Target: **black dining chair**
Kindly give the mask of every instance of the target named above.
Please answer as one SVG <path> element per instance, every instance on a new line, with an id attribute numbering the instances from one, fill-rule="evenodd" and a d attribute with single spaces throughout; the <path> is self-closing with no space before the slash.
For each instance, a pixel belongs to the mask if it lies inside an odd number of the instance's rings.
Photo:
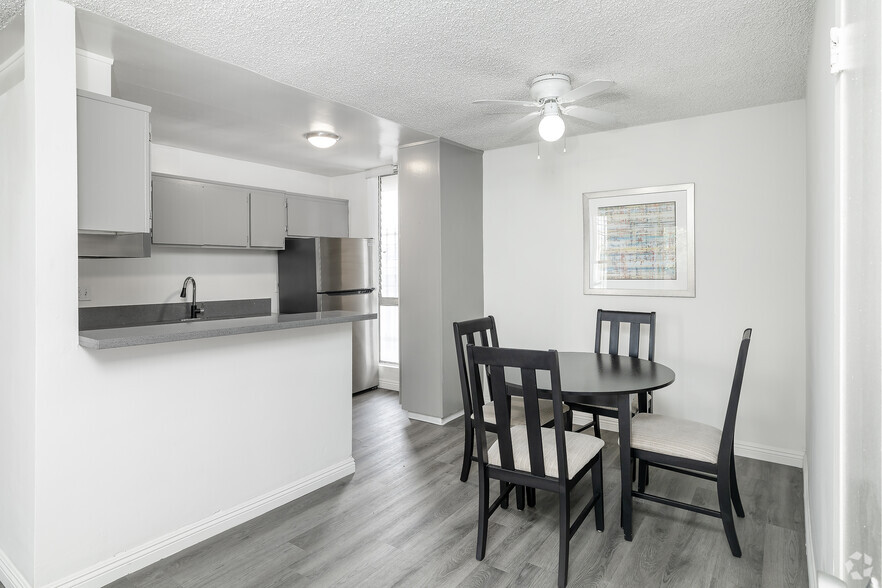
<path id="1" fill-rule="evenodd" d="M 609 323 L 609 333 L 608 354 L 619 355 L 621 325 L 627 325 L 629 330 L 628 345 L 628 355 L 635 358 L 639 357 L 641 325 L 648 325 L 648 350 L 646 359 L 654 362 L 656 312 L 615 311 L 598 309 L 596 323 L 594 353 L 600 353 L 604 323 Z M 592 421 L 580 428 L 579 432 L 593 426 L 595 436 L 599 438 L 601 434 L 599 416 L 618 418 L 618 411 L 613 400 L 607 404 L 600 401 L 596 404 L 567 403 L 573 411 L 592 414 Z M 632 401 L 632 413 L 652 411 L 652 402 L 651 393 L 645 392 L 635 395 Z"/>
<path id="2" fill-rule="evenodd" d="M 726 414 L 722 430 L 702 423 L 656 414 L 640 413 L 631 420 L 631 457 L 639 460 L 638 491 L 633 491 L 631 496 L 715 517 L 721 518 L 729 546 L 734 557 L 741 557 L 741 552 L 732 515 L 733 504 L 738 517 L 745 517 L 737 484 L 734 457 L 734 435 L 737 412 L 752 329 L 744 330 L 740 346 Z M 719 507 L 717 511 L 645 493 L 645 480 L 650 466 L 672 471 L 716 482 Z"/>
<path id="3" fill-rule="evenodd" d="M 465 348 L 469 344 L 499 347 L 495 318 L 491 315 L 486 317 L 453 323 L 453 326 L 463 402 L 465 438 L 461 474 L 461 481 L 467 482 L 472 462 L 476 460 L 474 456 L 474 421 L 475 407 L 479 407 L 483 413 L 488 431 L 496 433 L 495 416 L 493 408 L 493 397 L 485 398 L 482 380 L 478 380 L 478 396 L 481 400 L 479 404 L 473 403 L 468 377 Z M 539 400 L 540 419 L 544 426 L 552 426 L 554 419 L 553 406 L 550 400 Z M 522 400 L 516 397 L 510 399 L 512 412 L 511 420 L 515 424 L 525 423 L 524 409 Z M 565 407 L 568 429 L 571 429 L 572 416 L 569 408 Z"/>
<path id="4" fill-rule="evenodd" d="M 492 404 L 497 440 L 488 445 L 488 429 L 484 411 L 476 411 L 475 416 L 479 477 L 479 518 L 476 557 L 479 561 L 485 557 L 489 519 L 515 485 L 557 493 L 559 503 L 559 555 L 558 586 L 566 586 L 570 540 L 593 508 L 597 531 L 604 529 L 603 511 L 602 450 L 604 442 L 592 436 L 579 434 L 565 429 L 564 405 L 561 400 L 561 387 L 558 355 L 556 351 L 540 351 L 476 346 L 469 343 L 467 350 L 469 378 L 474 405 L 480 404 L 479 385 L 483 367 L 491 394 L 496 399 Z M 519 369 L 525 422 L 517 425 L 512 424 L 510 404 L 501 400 L 508 395 L 505 379 L 505 368 Z M 552 428 L 542 427 L 537 386 L 537 371 L 549 372 L 554 419 Z M 594 493 L 574 522 L 570 524 L 570 492 L 590 469 Z M 489 500 L 489 479 L 498 479 L 505 492 L 490 505 Z"/>

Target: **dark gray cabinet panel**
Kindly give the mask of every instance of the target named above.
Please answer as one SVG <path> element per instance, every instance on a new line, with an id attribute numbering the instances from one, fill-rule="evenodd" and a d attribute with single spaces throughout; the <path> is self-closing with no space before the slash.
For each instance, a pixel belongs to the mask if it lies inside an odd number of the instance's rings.
<path id="1" fill-rule="evenodd" d="M 150 180 L 149 139 L 149 107 L 79 90 L 77 100 L 78 229 L 86 231 L 133 233 L 149 233 L 149 184 Z"/>
<path id="2" fill-rule="evenodd" d="M 286 200 L 284 194 L 271 192 L 250 191 L 250 247 L 284 249 L 286 232 Z"/>
<path id="3" fill-rule="evenodd" d="M 349 212 L 348 201 L 344 200 L 297 194 L 288 194 L 288 215 L 287 232 L 288 236 L 311 237 L 349 237 Z"/>
<path id="4" fill-rule="evenodd" d="M 249 215 L 248 200 L 249 194 L 246 189 L 210 183 L 204 183 L 203 188 L 203 244 L 210 246 L 247 247 L 249 242 Z"/>
<path id="5" fill-rule="evenodd" d="M 203 194 L 204 184 L 195 181 L 159 176 L 153 176 L 153 243 L 167 245 L 203 245 Z"/>

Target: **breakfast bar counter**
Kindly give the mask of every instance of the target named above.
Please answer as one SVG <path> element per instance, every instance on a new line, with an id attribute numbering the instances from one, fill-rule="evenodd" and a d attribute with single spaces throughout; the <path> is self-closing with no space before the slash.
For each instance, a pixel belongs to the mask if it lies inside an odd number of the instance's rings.
<path id="1" fill-rule="evenodd" d="M 274 314 L 263 316 L 214 320 L 204 320 L 182 321 L 142 326 L 88 330 L 79 332 L 79 346 L 97 350 L 205 338 L 335 324 L 377 319 L 377 313 L 363 313 L 341 310 L 330 311 L 292 314 Z"/>

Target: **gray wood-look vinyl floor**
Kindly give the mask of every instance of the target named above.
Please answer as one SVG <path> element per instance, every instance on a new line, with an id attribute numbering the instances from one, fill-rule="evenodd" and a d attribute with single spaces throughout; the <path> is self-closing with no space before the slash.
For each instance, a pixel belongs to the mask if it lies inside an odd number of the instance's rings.
<path id="1" fill-rule="evenodd" d="M 160 588 L 232 587 L 417 586 L 557 586 L 557 497 L 538 491 L 536 508 L 499 510 L 491 518 L 486 559 L 476 562 L 477 480 L 474 464 L 467 484 L 458 480 L 463 439 L 461 419 L 443 427 L 409 420 L 399 406 L 397 393 L 377 390 L 353 397 L 353 430 L 356 473 L 111 584 L 115 588 L 145 587 Z M 569 587 L 807 587 L 802 470 L 739 457 L 736 462 L 746 517 L 735 521 L 744 557 L 732 558 L 719 520 L 651 503 L 635 501 L 634 542 L 625 542 L 619 526 L 618 450 L 614 434 L 605 432 L 604 467 L 606 532 L 594 531 L 593 513 L 571 541 Z M 715 509 L 716 493 L 712 483 L 664 471 L 651 469 L 650 491 Z M 588 476 L 578 487 L 572 510 L 577 513 L 592 490 Z"/>

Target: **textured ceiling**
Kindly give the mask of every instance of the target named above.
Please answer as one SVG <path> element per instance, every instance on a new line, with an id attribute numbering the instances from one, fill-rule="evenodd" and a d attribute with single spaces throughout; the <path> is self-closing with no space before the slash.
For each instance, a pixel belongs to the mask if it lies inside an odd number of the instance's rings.
<path id="1" fill-rule="evenodd" d="M 369 0 L 334 2 L 323 0 L 151 0 L 73 0 L 73 4 L 159 38 L 239 66 L 322 97 L 346 104 L 411 128 L 477 148 L 489 149 L 537 140 L 535 128 L 513 136 L 505 127 L 519 116 L 515 113 L 488 114 L 488 107 L 470 104 L 480 98 L 527 99 L 529 79 L 545 72 L 569 73 L 576 86 L 601 76 L 618 82 L 613 89 L 582 101 L 583 105 L 605 109 L 619 116 L 619 126 L 632 126 L 803 98 L 813 0 L 655 0 L 459 1 Z M 20 0 L 2 0 L 0 23 L 6 22 L 23 5 Z M 602 130 L 589 123 L 568 122 L 568 135 Z"/>

